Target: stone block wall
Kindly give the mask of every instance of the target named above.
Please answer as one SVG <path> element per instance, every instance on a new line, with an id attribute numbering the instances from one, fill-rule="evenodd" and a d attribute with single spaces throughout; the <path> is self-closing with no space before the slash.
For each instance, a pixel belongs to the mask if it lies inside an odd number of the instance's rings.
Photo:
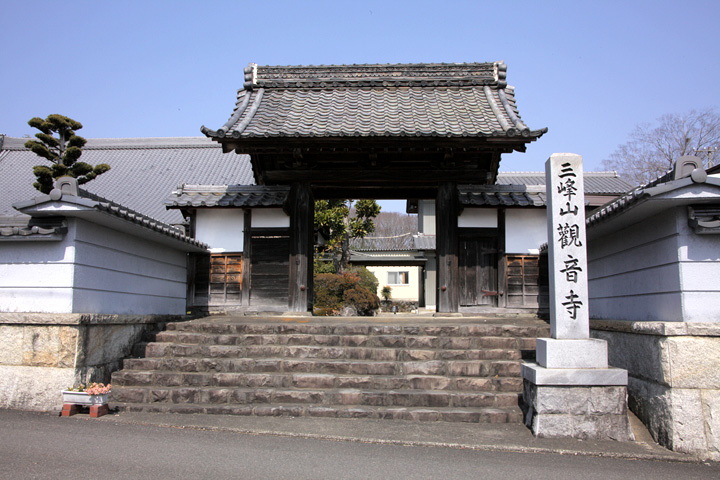
<path id="1" fill-rule="evenodd" d="M 530 428 L 536 436 L 550 438 L 575 438 L 583 440 L 607 440 L 630 441 L 634 439 L 629 424 L 626 399 L 627 391 L 626 386 L 562 386 L 536 385 L 525 380 L 523 398 L 525 403 L 523 407 L 526 426 Z"/>
<path id="2" fill-rule="evenodd" d="M 47 411 L 59 411 L 62 405 L 60 392 L 70 386 L 81 383 L 96 382 L 108 383 L 112 372 L 122 367 L 122 359 L 130 355 L 135 344 L 142 340 L 146 333 L 162 329 L 166 322 L 177 320 L 182 317 L 167 316 L 94 315 L 72 314 L 0 313 L 0 408 Z"/>
<path id="3" fill-rule="evenodd" d="M 606 340 L 609 347 L 609 362 L 616 367 L 627 369 L 629 377 L 628 389 L 630 409 L 641 419 L 657 442 L 672 450 L 720 461 L 720 326 L 716 323 L 640 322 L 594 320 L 591 323 L 591 336 Z"/>

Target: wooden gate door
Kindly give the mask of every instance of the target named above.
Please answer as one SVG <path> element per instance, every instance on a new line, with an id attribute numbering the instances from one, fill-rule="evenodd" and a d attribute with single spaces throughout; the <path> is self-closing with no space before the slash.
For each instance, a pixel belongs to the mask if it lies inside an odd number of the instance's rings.
<path id="1" fill-rule="evenodd" d="M 255 306 L 263 306 L 287 309 L 288 301 L 289 275 L 289 229 L 267 229 L 253 229 L 251 236 L 251 276 L 250 305 Z"/>
<path id="2" fill-rule="evenodd" d="M 466 235 L 461 233 L 459 239 L 459 264 L 460 306 L 498 306 L 497 290 L 498 286 L 497 267 L 497 237 Z"/>

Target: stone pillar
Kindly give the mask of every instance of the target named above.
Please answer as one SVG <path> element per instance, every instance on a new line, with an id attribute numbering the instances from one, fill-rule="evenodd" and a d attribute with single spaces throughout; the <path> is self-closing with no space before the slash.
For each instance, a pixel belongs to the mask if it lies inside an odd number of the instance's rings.
<path id="1" fill-rule="evenodd" d="M 304 184 L 294 184 L 289 193 L 287 203 L 287 208 L 290 219 L 290 247 L 289 270 L 289 285 L 288 306 L 289 312 L 298 313 L 307 313 L 312 311 L 313 279 L 313 228 L 314 200 L 309 186 Z"/>
<path id="2" fill-rule="evenodd" d="M 436 205 L 436 244 L 437 266 L 437 312 L 442 313 L 457 313 L 459 309 L 460 298 L 459 285 L 458 251 L 459 247 L 458 238 L 458 225 L 459 203 L 456 183 L 446 183 L 441 185 L 438 190 Z"/>
<path id="3" fill-rule="evenodd" d="M 524 384 L 525 423 L 538 437 L 569 437 L 587 439 L 633 440 L 627 414 L 627 370 L 608 367 L 608 350 L 606 341 L 589 338 L 587 264 L 582 157 L 574 154 L 553 154 L 546 164 L 547 213 L 548 221 L 548 266 L 549 270 L 551 338 L 538 338 L 536 345 L 537 364 L 523 364 L 522 369 Z"/>

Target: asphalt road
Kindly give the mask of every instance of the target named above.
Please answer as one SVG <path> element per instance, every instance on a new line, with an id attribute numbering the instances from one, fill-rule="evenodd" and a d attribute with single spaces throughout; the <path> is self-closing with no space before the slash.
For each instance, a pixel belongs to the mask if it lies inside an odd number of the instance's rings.
<path id="1" fill-rule="evenodd" d="M 45 414 L 0 410 L 0 479 L 159 479 L 200 478 L 223 479 L 444 479 L 487 478 L 540 479 L 607 479 L 650 478 L 654 480 L 671 479 L 720 479 L 720 464 L 634 460 L 593 456 L 479 451 L 456 448 L 404 446 L 289 437 L 131 424 L 95 420 L 85 416 L 66 418 Z"/>

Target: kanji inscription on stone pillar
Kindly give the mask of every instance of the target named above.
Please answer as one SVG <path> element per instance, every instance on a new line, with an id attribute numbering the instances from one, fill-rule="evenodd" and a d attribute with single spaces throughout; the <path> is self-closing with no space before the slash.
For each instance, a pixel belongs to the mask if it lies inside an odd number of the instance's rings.
<path id="1" fill-rule="evenodd" d="M 552 154 L 546 163 L 546 178 L 548 218 L 548 263 L 550 290 L 550 303 L 551 337 L 558 339 L 589 339 L 588 295 L 583 173 L 582 158 L 579 154 Z"/>

